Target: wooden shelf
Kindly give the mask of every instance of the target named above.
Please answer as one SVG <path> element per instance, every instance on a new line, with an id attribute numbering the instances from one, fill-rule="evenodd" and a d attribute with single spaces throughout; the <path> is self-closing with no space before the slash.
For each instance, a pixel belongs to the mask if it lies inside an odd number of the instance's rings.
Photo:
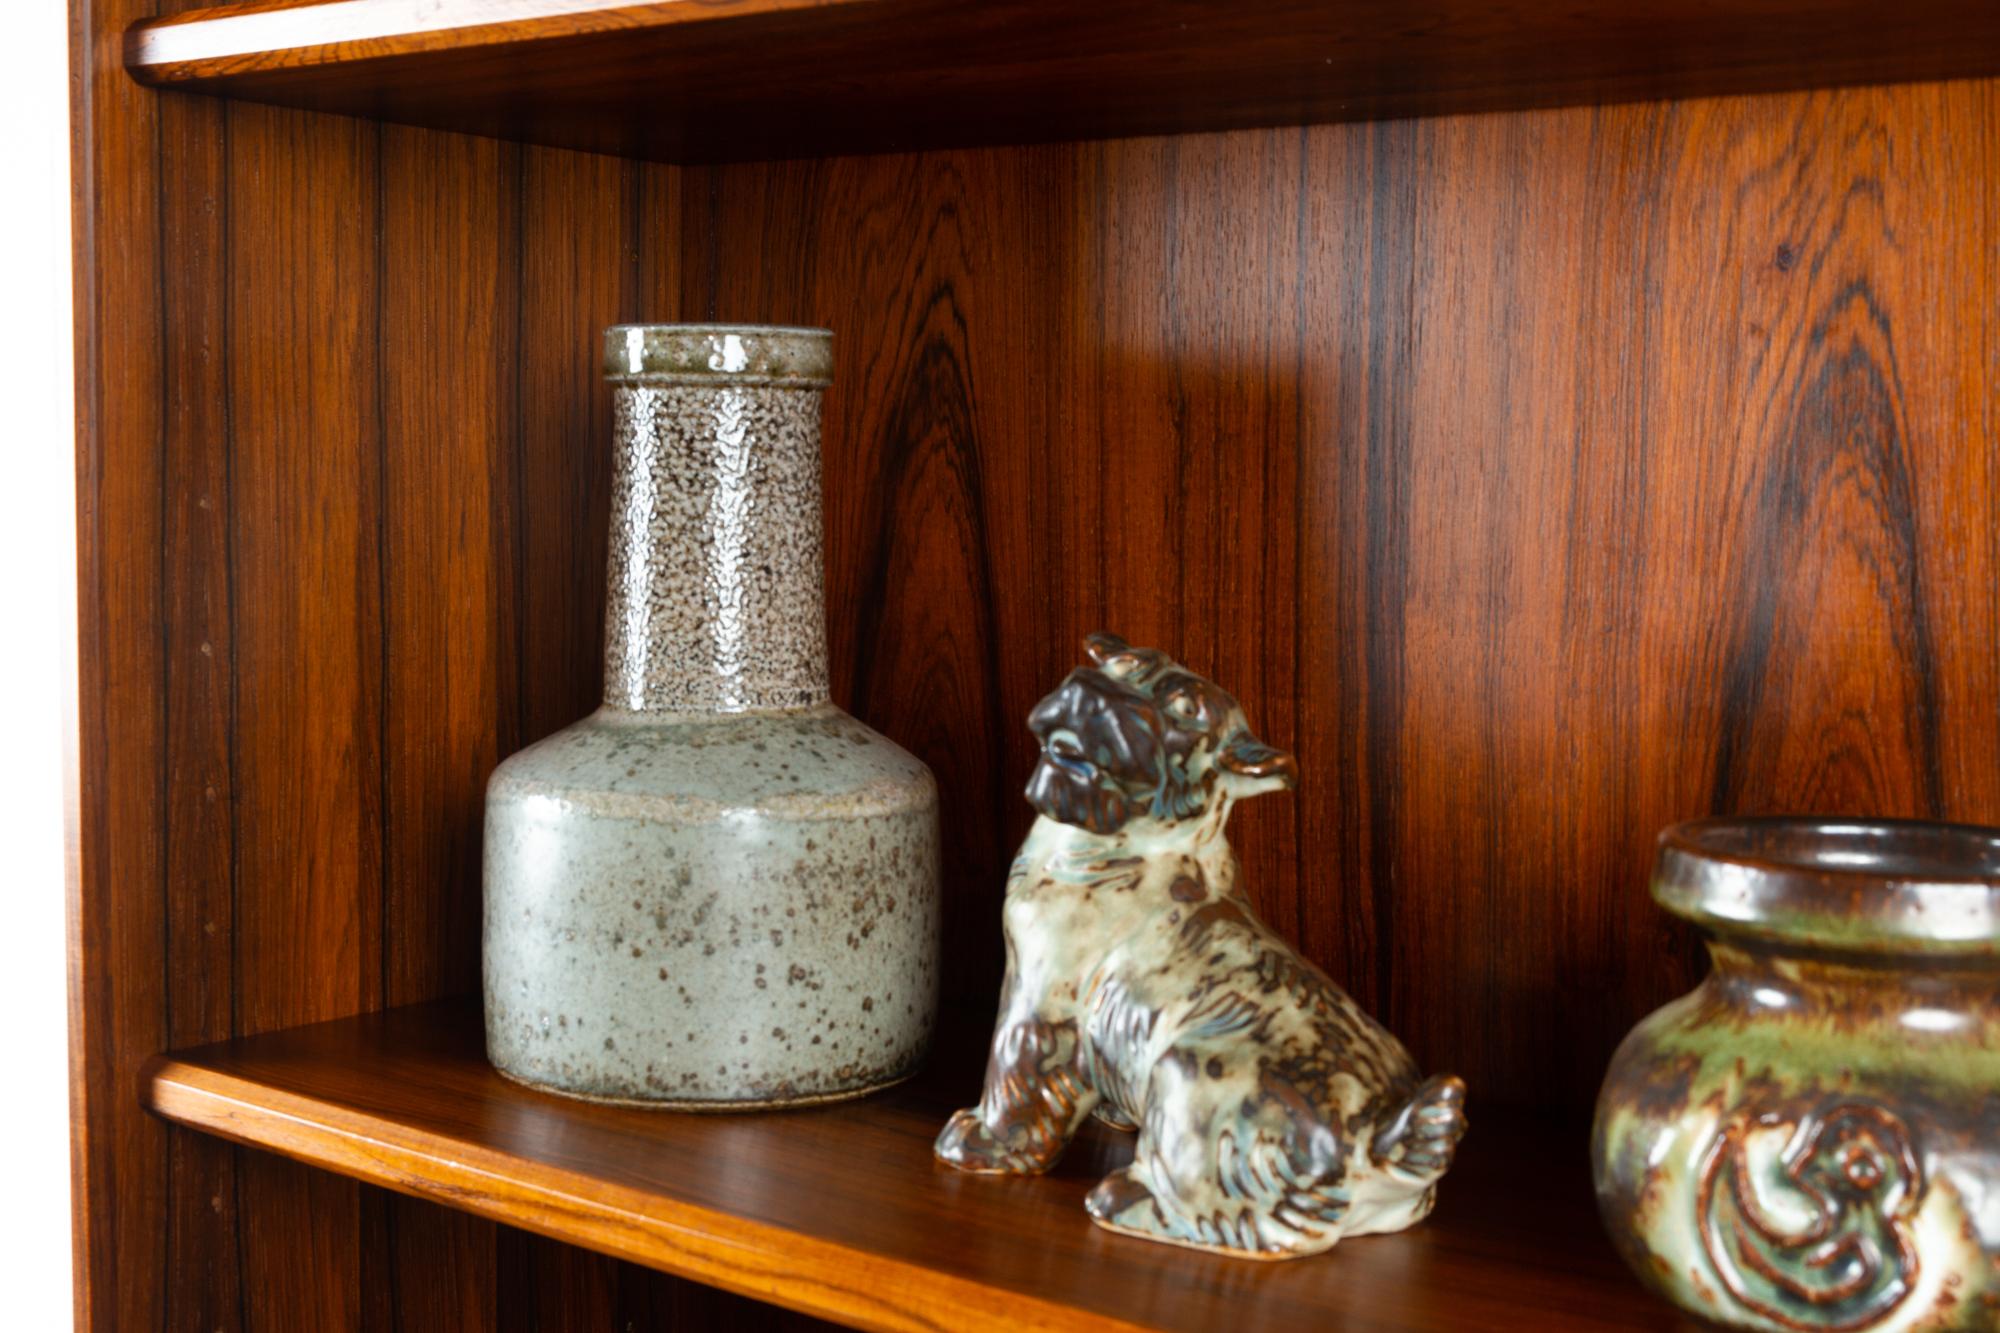
<path id="1" fill-rule="evenodd" d="M 2000 70 L 2000 7 L 1989 0 L 1738 0 L 1591 0 L 1557 7 L 1540 0 L 1110 0 L 1085 6 L 1060 0 L 678 0 L 329 0 L 325 3 L 236 5 L 145 21 L 128 34 L 127 67 L 146 83 L 667 162 L 729 160 L 1168 133 L 1980 75 Z"/>
<path id="2" fill-rule="evenodd" d="M 949 1109 L 970 1099 L 979 1081 L 978 1045 L 970 1037 L 948 1044 L 952 1055 L 919 1081 L 860 1102 L 794 1113 L 707 1117 L 585 1104 L 534 1092 L 500 1079 L 483 1059 L 476 1006 L 455 1000 L 304 1027 L 157 1058 L 146 1076 L 147 1104 L 168 1119 L 356 1178 L 860 1328 L 913 1330 L 1039 1327 L 1113 1330 L 1258 1328 L 1632 1330 L 1682 1327 L 1627 1276 L 1598 1229 L 1586 1180 L 1582 1131 L 1542 1132 L 1480 1113 L 1433 1218 L 1406 1234 L 1356 1239 L 1325 1258 L 1281 1264 L 1234 1261 L 1118 1237 L 1091 1226 L 1080 1205 L 1089 1185 L 1130 1154 L 1127 1137 L 1094 1126 L 1051 1177 L 1004 1180 L 963 1175 L 933 1164 L 929 1143 Z"/>

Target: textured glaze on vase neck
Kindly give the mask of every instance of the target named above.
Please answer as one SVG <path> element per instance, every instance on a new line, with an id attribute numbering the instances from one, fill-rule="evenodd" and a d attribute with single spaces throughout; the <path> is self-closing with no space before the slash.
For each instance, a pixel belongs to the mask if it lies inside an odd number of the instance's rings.
<path id="1" fill-rule="evenodd" d="M 831 334 L 825 330 L 744 326 L 614 326 L 606 331 L 604 374 L 613 387 L 615 452 L 609 550 L 604 699 L 609 708 L 633 712 L 716 714 L 809 708 L 828 701 L 827 651 L 822 592 L 819 440 L 821 397 L 831 372 Z"/>

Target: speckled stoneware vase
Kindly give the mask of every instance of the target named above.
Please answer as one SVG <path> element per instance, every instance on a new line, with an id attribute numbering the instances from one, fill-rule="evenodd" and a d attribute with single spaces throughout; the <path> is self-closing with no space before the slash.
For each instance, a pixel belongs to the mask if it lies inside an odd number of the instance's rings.
<path id="1" fill-rule="evenodd" d="M 829 703 L 822 588 L 819 452 L 820 398 L 831 372 L 831 335 L 824 330 L 702 326 L 633 326 L 608 329 L 604 355 L 616 406 L 604 706 L 590 717 L 506 760 L 489 783 L 485 851 L 485 1002 L 489 1058 L 503 1074 L 538 1087 L 584 1097 L 710 1109 L 790 1106 L 857 1095 L 906 1077 L 924 1054 L 933 1022 L 938 978 L 938 843 L 935 782 L 920 761 Z"/>
<path id="2" fill-rule="evenodd" d="M 1686 1310 L 1727 1327 L 1777 1333 L 1873 1333 L 2000 1329 L 2000 830 L 1922 823 L 1779 819 L 1702 821 L 1663 834 L 1652 890 L 1659 903 L 1707 931 L 1714 971 L 1695 992 L 1647 1017 L 1616 1053 L 1600 1099 L 1593 1149 L 1600 1208 L 1612 1236 L 1643 1281 Z"/>

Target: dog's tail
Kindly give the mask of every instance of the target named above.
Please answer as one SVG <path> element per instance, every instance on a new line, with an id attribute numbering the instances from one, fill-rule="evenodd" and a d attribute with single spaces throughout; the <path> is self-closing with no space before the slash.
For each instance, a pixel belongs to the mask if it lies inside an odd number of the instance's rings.
<path id="1" fill-rule="evenodd" d="M 1426 1079 L 1374 1138 L 1372 1148 L 1375 1159 L 1421 1181 L 1434 1181 L 1444 1174 L 1468 1125 L 1464 1110 L 1465 1085 L 1457 1076 L 1442 1075 Z"/>

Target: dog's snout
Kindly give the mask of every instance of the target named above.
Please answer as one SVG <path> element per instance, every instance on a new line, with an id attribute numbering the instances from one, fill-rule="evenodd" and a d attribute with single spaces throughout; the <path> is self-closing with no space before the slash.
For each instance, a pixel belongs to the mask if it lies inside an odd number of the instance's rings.
<path id="1" fill-rule="evenodd" d="M 1038 737 L 1045 737 L 1055 731 L 1069 728 L 1073 705 L 1067 697 L 1067 687 L 1063 686 L 1046 696 L 1035 705 L 1028 717 L 1029 729 Z"/>

